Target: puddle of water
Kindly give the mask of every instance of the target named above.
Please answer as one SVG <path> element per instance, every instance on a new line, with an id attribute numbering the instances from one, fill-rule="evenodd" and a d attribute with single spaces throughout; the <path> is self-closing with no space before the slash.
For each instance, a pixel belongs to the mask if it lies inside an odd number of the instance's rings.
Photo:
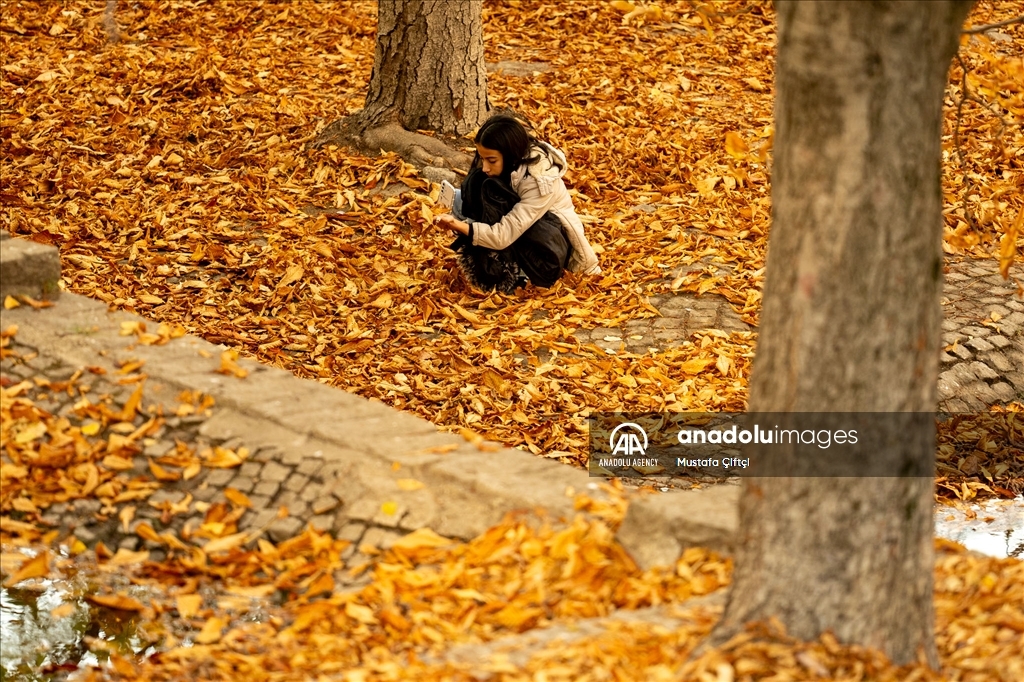
<path id="1" fill-rule="evenodd" d="M 105 664 L 111 652 L 131 656 L 151 654 L 150 642 L 141 628 L 137 614 L 95 606 L 86 601 L 86 596 L 99 592 L 98 585 L 82 572 L 69 571 L 56 578 L 24 581 L 16 587 L 0 588 L 0 676 L 0 681 L 13 680 L 47 681 L 65 679 L 78 668 Z"/>
<path id="2" fill-rule="evenodd" d="M 969 512 L 957 507 L 938 507 L 936 511 L 935 533 L 939 536 L 960 543 L 970 550 L 996 557 L 1012 557 L 1024 559 L 1024 495 L 1011 500 L 989 500 L 968 505 Z"/>

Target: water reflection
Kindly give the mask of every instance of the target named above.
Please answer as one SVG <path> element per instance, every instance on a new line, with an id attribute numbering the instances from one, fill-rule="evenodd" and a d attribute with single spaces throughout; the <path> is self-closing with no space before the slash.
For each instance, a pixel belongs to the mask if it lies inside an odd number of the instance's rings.
<path id="1" fill-rule="evenodd" d="M 1024 559 L 1024 495 L 1011 500 L 989 500 L 960 507 L 938 507 L 936 511 L 936 535 L 960 543 L 970 550 L 996 557 L 1012 557 Z"/>
<path id="2" fill-rule="evenodd" d="M 86 595 L 97 593 L 97 587 L 85 573 L 69 571 L 57 578 L 26 582 L 27 587 L 0 588 L 0 674 L 0 679 L 41 681 L 63 679 L 81 666 L 100 665 L 106 662 L 111 652 L 129 655 L 144 654 L 149 644 L 141 631 L 135 614 L 93 606 L 85 600 Z"/>

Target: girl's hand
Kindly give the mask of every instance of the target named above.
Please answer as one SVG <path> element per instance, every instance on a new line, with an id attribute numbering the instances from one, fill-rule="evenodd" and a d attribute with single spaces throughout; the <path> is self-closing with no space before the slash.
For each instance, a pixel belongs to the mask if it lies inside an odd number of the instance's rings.
<path id="1" fill-rule="evenodd" d="M 446 227 L 460 234 L 465 235 L 469 235 L 469 226 L 466 222 L 458 220 L 451 214 L 443 214 L 435 219 L 438 224 Z"/>

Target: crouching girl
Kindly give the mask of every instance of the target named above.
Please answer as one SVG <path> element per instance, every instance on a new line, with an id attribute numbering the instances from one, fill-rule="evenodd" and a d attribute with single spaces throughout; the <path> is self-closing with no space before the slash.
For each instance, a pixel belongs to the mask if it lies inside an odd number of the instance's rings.
<path id="1" fill-rule="evenodd" d="M 453 212 L 438 217 L 436 222 L 460 234 L 451 247 L 459 253 L 459 263 L 469 282 L 483 289 L 509 293 L 528 281 L 540 287 L 551 287 L 566 269 L 585 274 L 600 273 L 596 254 L 587 239 L 584 228 L 562 179 L 567 169 L 567 162 L 562 152 L 530 135 L 519 121 L 507 114 L 498 114 L 488 119 L 475 136 L 476 154 L 470 171 L 457 194 Z"/>

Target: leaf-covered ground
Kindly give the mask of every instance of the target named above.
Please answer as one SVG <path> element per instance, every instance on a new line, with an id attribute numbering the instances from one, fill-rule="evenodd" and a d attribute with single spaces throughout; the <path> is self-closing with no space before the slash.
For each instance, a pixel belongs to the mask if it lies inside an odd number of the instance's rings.
<path id="1" fill-rule="evenodd" d="M 488 61 L 544 62 L 553 68 L 529 77 L 489 75 L 491 102 L 514 107 L 534 121 L 540 134 L 566 150 L 572 166 L 570 183 L 605 272 L 600 277 L 569 277 L 549 291 L 533 289 L 520 296 L 485 295 L 469 288 L 455 271 L 450 235 L 431 226 L 431 188 L 396 157 L 368 158 L 337 148 L 306 150 L 306 144 L 326 123 L 359 107 L 372 62 L 373 3 L 119 3 L 122 43 L 108 45 L 97 3 L 6 2 L 0 29 L 5 58 L 0 85 L 4 229 L 61 245 L 65 287 L 237 348 L 250 356 L 425 416 L 445 428 L 470 427 L 506 444 L 580 463 L 586 454 L 585 417 L 591 410 L 742 410 L 754 339 L 747 333 L 696 335 L 677 348 L 638 356 L 581 345 L 573 331 L 656 315 L 646 296 L 677 289 L 724 295 L 752 323 L 759 308 L 768 222 L 774 27 L 770 5 L 680 3 L 638 10 L 623 2 L 525 3 L 512 0 L 485 4 Z M 962 86 L 958 65 L 951 72 L 944 143 L 947 250 L 994 253 L 1024 206 L 1020 165 L 1024 153 L 1021 26 L 964 41 L 968 93 L 955 124 Z M 971 20 L 974 24 L 1012 15 L 1021 3 L 981 4 Z M 706 265 L 683 277 L 665 279 L 674 268 L 706 259 Z"/>
<path id="2" fill-rule="evenodd" d="M 514 296 L 482 295 L 457 276 L 449 236 L 431 227 L 431 188 L 396 157 L 365 158 L 341 149 L 306 150 L 306 144 L 324 124 L 359 107 L 372 64 L 373 3 L 119 2 L 122 44 L 107 45 L 101 3 L 70 0 L 62 3 L 5 2 L 0 22 L 4 58 L 0 81 L 0 228 L 60 245 L 66 288 L 222 343 L 262 360 L 425 416 L 446 428 L 468 427 L 511 445 L 579 463 L 586 449 L 584 417 L 590 410 L 742 410 L 754 338 L 745 333 L 695 335 L 677 349 L 636 356 L 581 345 L 572 332 L 655 314 L 646 297 L 673 290 L 725 296 L 748 321 L 757 322 L 768 224 L 774 23 L 769 5 L 674 3 L 637 9 L 624 2 L 486 3 L 487 61 L 544 62 L 554 68 L 526 78 L 491 74 L 490 97 L 531 117 L 542 135 L 567 151 L 573 169 L 570 181 L 605 273 Z M 579 499 L 585 515 L 566 529 L 516 517 L 463 545 L 420 531 L 367 567 L 344 565 L 341 542 L 309 531 L 285 543 L 247 548 L 226 541 L 209 552 L 172 548 L 170 561 L 151 562 L 141 553 L 99 553 L 102 568 L 157 587 L 164 597 L 147 606 L 108 589 L 104 606 L 151 615 L 163 653 L 143 663 L 115 656 L 104 675 L 143 679 L 469 679 L 476 670 L 427 659 L 454 645 L 713 592 L 729 582 L 729 562 L 694 549 L 669 572 L 639 572 L 611 539 L 621 509 Z M 1020 244 L 1024 147 L 1024 31 L 1015 24 L 964 42 L 963 61 L 951 69 L 944 137 L 947 252 L 1009 258 Z M 718 617 L 714 606 L 690 609 L 691 627 L 668 631 L 640 622 L 536 654 L 523 670 L 492 660 L 493 679 L 770 679 L 937 679 L 921 668 L 894 669 L 873 652 L 821 642 L 793 642 L 770 626 L 687 662 L 685 658 Z M 1024 575 L 1019 561 L 978 558 L 945 546 L 936 564 L 937 635 L 947 678 L 979 681 L 1024 679 Z M 92 464 L 66 477 L 69 486 L 119 494 L 114 434 L 67 428 L 68 445 Z M 68 560 L 54 552 L 33 560 L 5 553 L 5 579 L 31 582 Z M 355 592 L 330 595 L 325 576 L 338 569 L 371 571 L 372 583 Z M 981 3 L 969 23 L 985 23 L 1024 13 L 1024 3 Z M 243 619 L 248 603 L 274 593 L 283 601 L 255 623 Z M 236 505 L 227 505 L 208 520 L 230 539 Z M 27 443 L 42 416 L 20 402 Z M 4 513 L 6 540 L 17 528 L 13 495 Z M 97 408 L 89 417 L 106 428 L 120 417 Z M 679 265 L 707 262 L 690 276 L 667 278 Z M 140 500 L 160 483 L 155 470 L 148 485 L 137 482 Z"/>

